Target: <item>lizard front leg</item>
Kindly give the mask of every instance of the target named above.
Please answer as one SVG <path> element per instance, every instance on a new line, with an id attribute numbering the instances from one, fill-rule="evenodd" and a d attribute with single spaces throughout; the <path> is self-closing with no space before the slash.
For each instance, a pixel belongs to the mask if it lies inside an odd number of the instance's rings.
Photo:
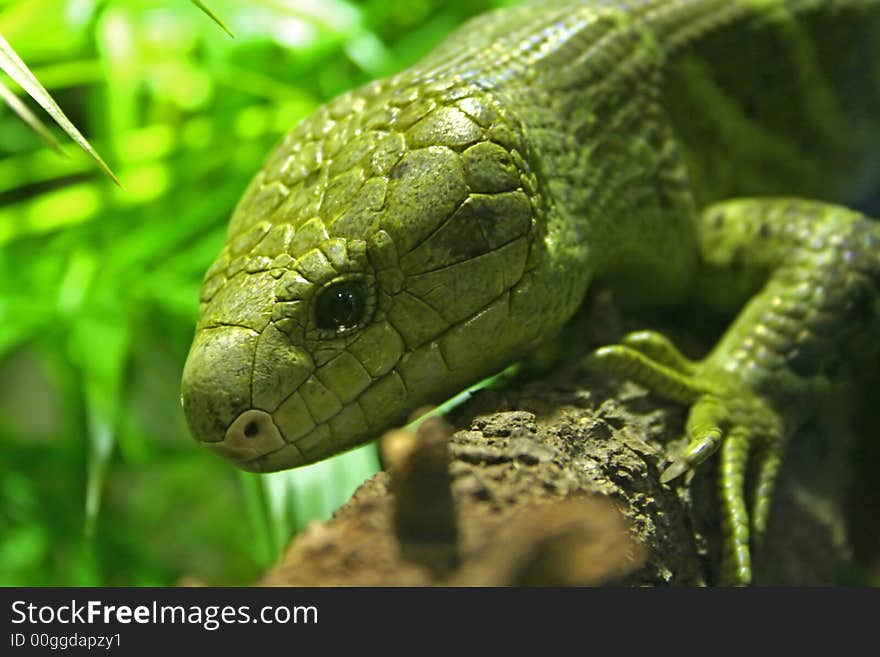
<path id="1" fill-rule="evenodd" d="M 748 584 L 751 580 L 751 551 L 761 543 L 766 528 L 770 499 L 786 440 L 809 415 L 816 399 L 836 386 L 847 384 L 861 367 L 877 367 L 876 346 L 880 328 L 880 226 L 860 214 L 838 206 L 793 199 L 745 199 L 716 204 L 703 211 L 699 226 L 703 270 L 697 285 L 701 297 L 742 295 L 751 288 L 759 288 L 709 355 L 698 361 L 687 360 L 663 336 L 645 331 L 629 335 L 619 344 L 599 349 L 587 359 L 587 367 L 635 379 L 660 396 L 689 406 L 686 449 L 661 476 L 667 482 L 689 471 L 720 449 L 719 489 L 724 537 L 722 584 Z"/>

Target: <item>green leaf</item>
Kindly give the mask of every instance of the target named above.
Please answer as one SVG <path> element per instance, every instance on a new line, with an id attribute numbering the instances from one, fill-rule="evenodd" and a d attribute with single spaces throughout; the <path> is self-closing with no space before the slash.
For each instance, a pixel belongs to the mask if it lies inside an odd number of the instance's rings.
<path id="1" fill-rule="evenodd" d="M 48 92 L 36 78 L 2 35 L 0 35 L 0 68 L 27 92 L 79 146 L 89 154 L 106 174 L 117 184 L 121 186 L 115 175 L 109 167 L 86 139 L 66 116 Z"/>
<path id="2" fill-rule="evenodd" d="M 520 364 L 512 364 L 500 372 L 481 380 L 446 400 L 407 424 L 403 429 L 415 432 L 421 423 L 430 418 L 445 415 L 466 402 L 477 392 L 484 389 L 500 387 L 504 387 L 520 370 Z"/>
<path id="3" fill-rule="evenodd" d="M 267 517 L 265 521 L 270 531 L 276 556 L 280 555 L 291 536 L 314 520 L 324 521 L 330 518 L 333 512 L 343 504 L 365 480 L 380 470 L 376 443 L 369 443 L 361 447 L 297 469 L 261 475 L 259 480 L 262 486 Z"/>
<path id="4" fill-rule="evenodd" d="M 220 18 L 201 0 L 191 0 L 191 2 L 203 11 L 208 16 L 231 37 L 234 38 L 234 34 L 232 32 Z"/>
<path id="5" fill-rule="evenodd" d="M 244 501 L 244 513 L 249 526 L 249 532 L 253 539 L 253 549 L 255 557 L 262 567 L 268 567 L 277 560 L 281 549 L 278 544 L 278 529 L 272 527 L 271 517 L 264 491 L 264 487 L 259 475 L 238 471 L 238 477 Z"/>
<path id="6" fill-rule="evenodd" d="M 83 391 L 87 414 L 88 440 L 88 456 L 85 515 L 86 519 L 85 533 L 88 540 L 94 538 L 106 473 L 115 442 L 119 418 L 123 408 L 123 386 L 125 370 L 129 358 L 130 334 L 123 317 L 113 315 L 106 305 L 99 314 L 87 313 L 78 315 L 72 327 L 69 346 L 70 359 L 78 365 L 82 376 L 80 384 Z"/>
<path id="7" fill-rule="evenodd" d="M 59 143 L 40 119 L 4 84 L 0 81 L 0 96 L 7 105 L 45 141 L 48 145 L 61 154 L 66 156 Z"/>

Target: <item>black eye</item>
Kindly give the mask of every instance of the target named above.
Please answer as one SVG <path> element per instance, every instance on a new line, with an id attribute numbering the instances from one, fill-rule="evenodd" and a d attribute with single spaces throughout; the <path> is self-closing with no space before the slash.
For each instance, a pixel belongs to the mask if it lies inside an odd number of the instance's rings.
<path id="1" fill-rule="evenodd" d="M 355 328 L 363 318 L 366 312 L 367 304 L 367 291 L 362 281 L 343 281 L 332 284 L 321 290 L 316 299 L 315 312 L 316 325 L 320 329 L 343 331 Z"/>

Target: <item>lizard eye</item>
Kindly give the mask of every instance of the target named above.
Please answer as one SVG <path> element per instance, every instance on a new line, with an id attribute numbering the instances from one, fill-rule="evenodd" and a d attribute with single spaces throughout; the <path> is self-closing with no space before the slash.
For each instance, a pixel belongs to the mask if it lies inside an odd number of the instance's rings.
<path id="1" fill-rule="evenodd" d="M 332 330 L 338 332 L 348 331 L 357 328 L 365 316 L 368 303 L 368 294 L 364 281 L 357 280 L 332 283 L 319 292 L 315 304 L 315 319 L 317 328 L 324 330 Z"/>

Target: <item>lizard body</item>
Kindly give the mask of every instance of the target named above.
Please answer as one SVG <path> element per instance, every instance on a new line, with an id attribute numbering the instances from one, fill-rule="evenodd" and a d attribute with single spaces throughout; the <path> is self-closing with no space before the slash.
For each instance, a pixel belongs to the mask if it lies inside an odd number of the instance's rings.
<path id="1" fill-rule="evenodd" d="M 485 14 L 462 27 L 416 66 L 332 100 L 288 134 L 253 180 L 231 218 L 226 247 L 204 278 L 200 321 L 183 376 L 183 403 L 194 437 L 250 470 L 271 471 L 311 463 L 374 438 L 429 401 L 438 401 L 514 361 L 555 334 L 579 307 L 590 285 L 601 281 L 632 306 L 666 305 L 688 298 L 734 307 L 749 299 L 715 349 L 702 361 L 689 362 L 658 334 L 640 333 L 596 352 L 585 365 L 640 380 L 656 393 L 690 406 L 688 449 L 663 475 L 668 481 L 720 450 L 726 581 L 745 584 L 751 577 L 750 546 L 760 541 L 784 440 L 808 417 L 815 398 L 863 363 L 859 348 L 880 333 L 880 230 L 873 221 L 840 205 L 880 189 L 880 3 L 876 0 L 543 0 Z M 750 453 L 757 452 L 754 505 L 747 510 L 743 479 Z"/>

